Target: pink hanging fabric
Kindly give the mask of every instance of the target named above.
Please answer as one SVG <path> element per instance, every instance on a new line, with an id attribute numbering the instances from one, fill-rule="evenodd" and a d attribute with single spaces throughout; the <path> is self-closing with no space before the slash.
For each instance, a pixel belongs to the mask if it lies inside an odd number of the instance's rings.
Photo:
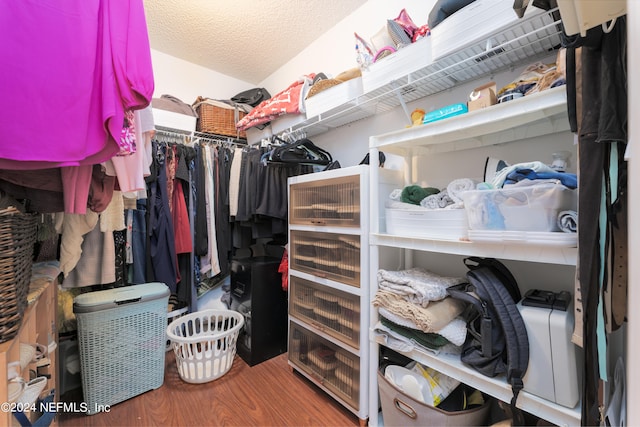
<path id="1" fill-rule="evenodd" d="M 0 106 L 0 168 L 18 170 L 42 169 L 69 166 L 91 165 L 105 161 L 123 150 L 119 144 L 126 111 L 144 108 L 151 102 L 154 86 L 149 44 L 142 0 L 26 0 L 0 2 Z M 64 191 L 76 191 L 80 194 L 86 194 L 86 188 L 65 188 Z M 83 179 L 82 186 L 90 185 Z"/>

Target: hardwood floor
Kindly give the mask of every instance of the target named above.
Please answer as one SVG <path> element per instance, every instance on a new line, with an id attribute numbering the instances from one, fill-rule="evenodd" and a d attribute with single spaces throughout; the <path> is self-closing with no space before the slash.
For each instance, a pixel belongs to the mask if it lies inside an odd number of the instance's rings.
<path id="1" fill-rule="evenodd" d="M 192 384 L 182 381 L 177 371 L 173 352 L 166 352 L 164 386 L 112 406 L 109 412 L 87 415 L 76 413 L 61 413 L 58 417 L 58 427 L 153 426 L 312 426 L 360 426 L 360 420 L 310 381 L 289 367 L 286 353 L 251 367 L 236 355 L 230 371 L 219 379 L 205 384 Z M 61 402 L 73 402 L 69 393 L 61 398 Z"/>

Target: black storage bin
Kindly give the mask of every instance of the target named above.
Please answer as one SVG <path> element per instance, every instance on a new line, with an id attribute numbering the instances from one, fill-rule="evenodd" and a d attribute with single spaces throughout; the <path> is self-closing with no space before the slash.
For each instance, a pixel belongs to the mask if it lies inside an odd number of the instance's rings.
<path id="1" fill-rule="evenodd" d="M 248 365 L 253 366 L 287 351 L 287 293 L 282 288 L 282 277 L 278 270 L 281 259 L 267 256 L 231 260 L 231 309 L 242 313 L 245 318 L 245 325 L 239 335 L 237 343 L 237 353 Z"/>

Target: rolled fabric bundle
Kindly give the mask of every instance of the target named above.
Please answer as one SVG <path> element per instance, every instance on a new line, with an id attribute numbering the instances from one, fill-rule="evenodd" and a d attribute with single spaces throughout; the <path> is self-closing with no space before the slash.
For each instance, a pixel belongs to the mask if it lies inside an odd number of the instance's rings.
<path id="1" fill-rule="evenodd" d="M 454 203 L 452 199 L 450 198 L 447 190 L 443 190 L 437 194 L 435 194 L 428 196 L 420 202 L 420 205 L 428 209 L 441 209 L 446 207 Z"/>
<path id="2" fill-rule="evenodd" d="M 429 187 L 424 188 L 417 185 L 410 185 L 403 188 L 401 196 L 401 201 L 407 203 L 411 203 L 417 205 L 419 205 L 422 200 L 430 195 L 435 194 L 439 192 L 439 190 L 435 188 Z"/>
<path id="3" fill-rule="evenodd" d="M 557 224 L 561 231 L 569 233 L 576 232 L 577 230 L 578 219 L 578 215 L 576 211 L 570 210 L 566 210 L 559 212 L 558 217 Z"/>
<path id="4" fill-rule="evenodd" d="M 463 192 L 476 189 L 476 183 L 473 179 L 467 178 L 459 178 L 461 179 L 456 179 L 450 182 L 447 187 L 447 191 L 449 196 L 454 203 L 462 205 L 463 201 L 461 195 Z"/>
<path id="5" fill-rule="evenodd" d="M 396 201 L 401 201 L 402 189 L 395 189 L 390 193 L 389 198 L 390 199 Z"/>
<path id="6" fill-rule="evenodd" d="M 421 206 L 428 209 L 438 209 L 439 207 L 439 202 L 440 198 L 438 194 L 434 194 L 436 195 L 431 195 L 423 199 L 420 203 Z"/>

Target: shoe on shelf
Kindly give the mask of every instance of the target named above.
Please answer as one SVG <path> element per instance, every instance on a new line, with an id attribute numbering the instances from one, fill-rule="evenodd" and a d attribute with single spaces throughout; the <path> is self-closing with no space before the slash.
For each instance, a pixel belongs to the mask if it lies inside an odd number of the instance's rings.
<path id="1" fill-rule="evenodd" d="M 46 377 L 37 377 L 34 379 L 29 381 L 24 389 L 17 402 L 22 403 L 25 407 L 29 407 L 34 404 L 47 385 L 48 381 Z"/>
<path id="2" fill-rule="evenodd" d="M 21 397 L 26 387 L 26 382 L 22 377 L 18 376 L 9 381 L 8 386 L 8 402 L 11 403 L 15 402 Z"/>
<path id="3" fill-rule="evenodd" d="M 48 356 L 49 350 L 48 346 L 43 345 L 38 343 L 20 343 L 20 365 L 23 370 L 28 364 L 39 361 L 39 360 Z"/>

